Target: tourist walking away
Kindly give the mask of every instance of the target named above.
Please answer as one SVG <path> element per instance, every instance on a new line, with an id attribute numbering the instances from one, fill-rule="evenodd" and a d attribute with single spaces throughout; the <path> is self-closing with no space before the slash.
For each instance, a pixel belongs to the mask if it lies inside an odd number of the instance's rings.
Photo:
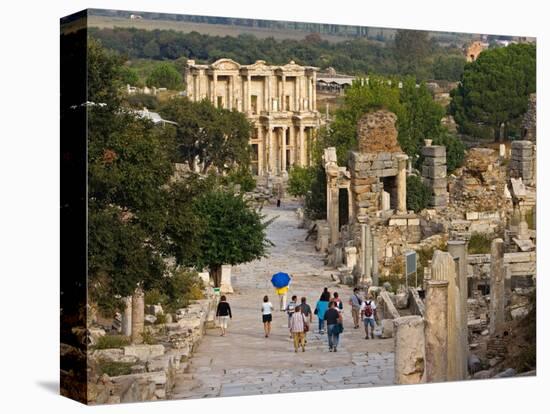
<path id="1" fill-rule="evenodd" d="M 329 309 L 325 313 L 324 318 L 327 323 L 327 328 L 329 351 L 332 352 L 337 352 L 337 349 L 339 341 L 339 336 L 343 331 L 342 317 L 340 312 L 338 310 L 334 301 L 331 301 Z"/>
<path id="2" fill-rule="evenodd" d="M 262 320 L 264 328 L 265 337 L 268 338 L 270 334 L 271 330 L 272 316 L 273 306 L 269 300 L 267 295 L 263 297 L 262 310 Z"/>
<path id="3" fill-rule="evenodd" d="M 363 302 L 362 298 L 359 293 L 359 289 L 358 288 L 354 288 L 353 293 L 350 298 L 349 303 L 352 309 L 352 314 L 354 325 L 354 329 L 355 329 L 359 328 L 359 324 L 361 312 L 362 302 Z"/>
<path id="4" fill-rule="evenodd" d="M 330 293 L 328 297 L 321 295 L 321 298 L 317 301 L 314 312 L 318 319 L 318 329 L 320 334 L 324 334 L 324 317 L 329 305 Z"/>
<path id="5" fill-rule="evenodd" d="M 330 300 L 330 292 L 329 292 L 327 287 L 325 287 L 320 297 L 320 300 L 323 301 L 329 302 Z"/>
<path id="6" fill-rule="evenodd" d="M 292 316 L 293 315 L 298 304 L 297 303 L 297 297 L 298 296 L 294 295 L 291 297 L 291 301 L 287 304 L 285 311 L 287 312 L 288 320 L 288 328 L 290 328 L 290 323 Z M 292 339 L 292 334 L 291 337 Z"/>
<path id="7" fill-rule="evenodd" d="M 290 330 L 294 345 L 295 352 L 298 352 L 298 348 L 301 347 L 303 352 L 305 352 L 305 334 L 309 329 L 306 318 L 301 311 L 302 310 L 298 307 L 295 312 L 294 311 L 290 320 Z"/>
<path id="8" fill-rule="evenodd" d="M 231 308 L 229 304 L 226 299 L 226 295 L 222 295 L 218 304 L 216 314 L 218 318 L 221 331 L 221 336 L 225 336 L 228 326 L 229 319 L 233 318 L 232 317 Z"/>
<path id="9" fill-rule="evenodd" d="M 343 305 L 342 301 L 339 297 L 339 294 L 336 292 L 333 293 L 333 298 L 332 300 L 335 304 L 336 309 L 341 313 L 343 312 Z"/>
<path id="10" fill-rule="evenodd" d="M 308 326 L 312 325 L 313 315 L 311 308 L 309 304 L 307 304 L 307 300 L 305 296 L 301 298 L 301 303 L 297 306 L 297 310 L 299 308 L 301 313 L 303 314 L 308 322 Z M 304 337 L 304 342 L 307 343 L 307 333 L 306 331 Z"/>
<path id="11" fill-rule="evenodd" d="M 369 325 L 371 328 L 371 339 L 374 339 L 374 331 L 376 324 L 375 320 L 376 314 L 376 305 L 371 294 L 369 294 L 364 302 L 363 302 L 361 310 L 361 315 L 363 319 L 364 327 L 366 336 L 365 339 L 369 339 Z"/>

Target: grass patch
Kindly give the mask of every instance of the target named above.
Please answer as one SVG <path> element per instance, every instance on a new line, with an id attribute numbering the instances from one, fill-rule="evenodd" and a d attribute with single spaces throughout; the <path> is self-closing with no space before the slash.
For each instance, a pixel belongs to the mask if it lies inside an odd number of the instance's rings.
<path id="1" fill-rule="evenodd" d="M 468 254 L 488 254 L 491 250 L 491 246 L 492 238 L 490 235 L 482 233 L 473 233 L 469 241 L 468 246 Z"/>
<path id="2" fill-rule="evenodd" d="M 135 364 L 131 362 L 118 362 L 105 360 L 101 360 L 98 364 L 99 371 L 103 374 L 107 374 L 110 377 L 112 377 L 124 375 L 128 375 L 132 373 L 131 367 Z"/>
<path id="3" fill-rule="evenodd" d="M 158 341 L 155 337 L 151 330 L 147 329 L 146 328 L 142 334 L 141 334 L 143 341 L 144 344 L 150 345 L 154 345 L 158 343 Z"/>
<path id="4" fill-rule="evenodd" d="M 99 338 L 96 345 L 95 344 L 94 349 L 104 349 L 121 348 L 130 344 L 130 340 L 128 337 L 120 335 L 106 335 Z"/>

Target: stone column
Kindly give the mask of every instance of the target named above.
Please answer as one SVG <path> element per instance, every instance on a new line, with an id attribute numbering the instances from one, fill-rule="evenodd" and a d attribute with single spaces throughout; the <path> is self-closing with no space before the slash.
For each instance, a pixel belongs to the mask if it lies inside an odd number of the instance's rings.
<path id="1" fill-rule="evenodd" d="M 330 233 L 330 246 L 334 247 L 339 240 L 339 190 L 334 178 L 333 181 L 329 183 L 328 194 L 329 194 L 327 218 L 329 223 Z"/>
<path id="2" fill-rule="evenodd" d="M 250 75 L 246 75 L 246 112 L 250 112 L 251 110 L 250 85 L 251 76 Z"/>
<path id="3" fill-rule="evenodd" d="M 312 78 L 312 110 L 316 110 L 316 73 L 314 70 Z"/>
<path id="4" fill-rule="evenodd" d="M 374 233 L 372 233 L 372 274 L 373 286 L 379 286 L 379 274 L 378 257 L 378 253 L 379 237 Z"/>
<path id="5" fill-rule="evenodd" d="M 144 297 L 144 293 L 141 288 L 137 288 L 132 297 L 132 328 L 131 339 L 133 344 L 139 344 L 143 342 L 144 322 L 145 310 Z"/>
<path id="6" fill-rule="evenodd" d="M 294 88 L 294 92 L 293 107 L 293 111 L 298 111 L 299 109 L 299 88 L 298 81 L 299 77 L 297 76 L 295 77 Z"/>
<path id="7" fill-rule="evenodd" d="M 259 176 L 263 175 L 264 164 L 263 159 L 264 155 L 264 151 L 263 146 L 265 141 L 265 137 L 264 130 L 262 126 L 258 126 L 258 137 L 259 141 L 258 146 L 258 174 Z"/>
<path id="8" fill-rule="evenodd" d="M 307 83 L 308 101 L 308 106 L 307 108 L 310 112 L 312 109 L 312 93 L 311 82 L 311 78 L 309 75 L 307 78 L 306 76 Z"/>
<path id="9" fill-rule="evenodd" d="M 123 336 L 131 337 L 132 333 L 132 296 L 129 296 L 122 299 L 125 307 L 122 313 L 122 323 L 121 332 Z"/>
<path id="10" fill-rule="evenodd" d="M 286 107 L 286 99 L 285 92 L 286 76 L 284 75 L 282 75 L 281 80 L 281 99 L 280 110 L 282 111 L 286 111 L 289 109 L 287 108 Z"/>
<path id="11" fill-rule="evenodd" d="M 270 76 L 266 76 L 264 80 L 266 92 L 265 90 L 264 109 L 264 110 L 270 112 L 272 111 L 271 92 L 271 80 Z"/>
<path id="12" fill-rule="evenodd" d="M 398 171 L 396 179 L 397 183 L 397 214 L 406 214 L 407 211 L 406 206 L 406 161 L 408 157 L 404 154 L 396 155 L 398 166 Z"/>
<path id="13" fill-rule="evenodd" d="M 393 320 L 393 330 L 395 354 L 394 371 L 394 377 L 395 384 L 418 384 L 424 382 L 425 362 L 425 349 L 424 322 L 423 318 L 417 315 L 400 317 Z"/>
<path id="14" fill-rule="evenodd" d="M 287 158 L 286 149 L 286 140 L 288 127 L 284 127 L 282 128 L 281 129 L 281 142 L 280 146 L 281 150 L 281 166 L 280 171 L 282 172 L 286 171 Z"/>
<path id="15" fill-rule="evenodd" d="M 196 101 L 200 100 L 198 99 L 197 82 L 197 75 L 193 75 L 193 94 L 192 101 L 196 102 Z"/>
<path id="16" fill-rule="evenodd" d="M 344 248 L 346 265 L 348 269 L 353 270 L 357 263 L 357 251 L 356 247 L 352 246 L 350 247 L 346 247 Z"/>
<path id="17" fill-rule="evenodd" d="M 436 250 L 432 258 L 431 271 L 431 280 L 438 281 L 448 281 L 447 315 L 448 333 L 448 340 L 447 377 L 449 381 L 461 380 L 465 379 L 466 374 L 462 364 L 463 358 L 462 354 L 461 331 L 462 325 L 460 308 L 461 308 L 459 287 L 456 274 L 457 270 L 454 260 L 450 253 L 440 251 Z"/>
<path id="18" fill-rule="evenodd" d="M 499 333 L 503 326 L 504 322 L 505 296 L 505 280 L 504 257 L 504 243 L 502 239 L 498 238 L 492 241 L 491 248 L 491 254 L 490 275 L 491 279 L 490 290 L 490 312 L 489 331 L 491 335 Z"/>
<path id="19" fill-rule="evenodd" d="M 274 173 L 275 171 L 275 160 L 273 148 L 273 132 L 274 128 L 270 126 L 268 127 L 267 148 L 267 160 L 266 164 L 268 167 L 270 173 Z"/>
<path id="20" fill-rule="evenodd" d="M 361 263 L 362 277 L 363 281 L 368 281 L 368 279 L 371 279 L 371 250 L 372 246 L 371 241 L 371 230 L 369 224 L 361 224 Z"/>
<path id="21" fill-rule="evenodd" d="M 455 260 L 458 259 L 457 283 L 459 292 L 459 302 L 460 318 L 457 319 L 461 324 L 458 329 L 460 340 L 460 347 L 461 351 L 459 355 L 462 359 L 458 361 L 460 367 L 462 367 L 464 377 L 466 376 L 467 370 L 469 350 L 468 337 L 468 307 L 467 303 L 468 295 L 467 266 L 467 243 L 462 240 L 452 240 L 447 243 L 448 251 Z"/>
<path id="22" fill-rule="evenodd" d="M 231 74 L 230 78 L 229 87 L 229 104 L 226 109 L 232 110 L 234 108 L 235 104 L 235 76 Z"/>
<path id="23" fill-rule="evenodd" d="M 448 306 L 448 288 L 449 282 L 446 280 L 428 280 L 426 283 L 427 290 L 425 304 L 425 319 L 426 323 L 425 327 L 426 363 L 426 382 L 441 382 L 447 380 L 447 358 L 448 320 L 447 316 Z"/>
<path id="24" fill-rule="evenodd" d="M 306 165 L 305 152 L 305 147 L 304 130 L 304 126 L 300 124 L 299 129 L 299 144 L 300 150 L 299 148 L 300 153 L 299 164 L 302 167 Z"/>
<path id="25" fill-rule="evenodd" d="M 213 98 L 213 103 L 216 108 L 217 106 L 217 78 L 218 76 L 215 72 L 213 75 L 213 92 L 212 90 Z"/>

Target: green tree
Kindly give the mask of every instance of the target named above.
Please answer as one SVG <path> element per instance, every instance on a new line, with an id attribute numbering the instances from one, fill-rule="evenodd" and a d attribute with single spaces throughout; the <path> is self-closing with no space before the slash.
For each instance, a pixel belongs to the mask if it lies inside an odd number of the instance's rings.
<path id="1" fill-rule="evenodd" d="M 407 177 L 407 209 L 415 212 L 419 212 L 428 206 L 430 195 L 430 189 L 422 182 L 421 178 L 415 175 L 411 175 Z"/>
<path id="2" fill-rule="evenodd" d="M 443 132 L 443 128 L 440 121 L 445 114 L 445 109 L 435 102 L 425 84 L 421 83 L 418 88 L 414 79 L 409 77 L 403 83 L 400 95 L 400 99 L 403 109 L 398 115 L 398 128 L 399 134 L 398 138 L 401 148 L 411 157 L 418 155 L 425 139 L 437 139 Z"/>
<path id="3" fill-rule="evenodd" d="M 263 221 L 263 216 L 253 209 L 241 195 L 236 195 L 226 191 L 214 190 L 198 196 L 193 202 L 193 210 L 196 215 L 204 218 L 204 233 L 200 241 L 200 254 L 196 262 L 198 267 L 208 267 L 213 277 L 215 286 L 220 286 L 221 280 L 221 265 L 226 264 L 235 265 L 248 262 L 265 257 L 268 248 L 271 244 L 266 238 L 266 229 L 269 223 Z"/>
<path id="4" fill-rule="evenodd" d="M 122 66 L 121 71 L 121 80 L 124 84 L 128 84 L 133 86 L 137 86 L 140 82 L 139 76 L 135 70 L 127 66 Z"/>
<path id="5" fill-rule="evenodd" d="M 431 51 L 432 45 L 426 31 L 410 30 L 401 29 L 397 31 L 394 40 L 394 51 L 400 74 L 407 75 L 416 75 L 420 78 L 426 78 L 427 74 L 422 72 L 425 68 L 427 59 Z"/>
<path id="6" fill-rule="evenodd" d="M 147 42 L 143 48 L 143 53 L 146 57 L 151 58 L 159 57 L 160 53 L 160 49 L 158 43 L 154 40 L 149 40 L 151 41 Z"/>
<path id="7" fill-rule="evenodd" d="M 447 171 L 450 173 L 454 171 L 458 167 L 462 166 L 464 160 L 466 148 L 464 144 L 456 135 L 445 132 L 438 137 L 433 140 L 433 145 L 442 145 L 446 147 L 446 151 Z"/>
<path id="8" fill-rule="evenodd" d="M 316 167 L 305 167 L 295 166 L 290 170 L 287 189 L 288 193 L 296 197 L 302 197 L 306 195 L 311 188 L 313 180 L 315 179 L 316 173 Z"/>
<path id="9" fill-rule="evenodd" d="M 250 149 L 248 144 L 251 126 L 244 114 L 215 107 L 208 101 L 194 102 L 182 97 L 169 100 L 159 111 L 165 119 L 169 119 L 177 123 L 176 130 L 177 161 L 187 163 L 192 170 L 199 166 L 204 174 L 211 167 L 215 167 L 219 172 L 231 169 L 237 165 L 248 166 L 250 161 Z"/>
<path id="10" fill-rule="evenodd" d="M 464 67 L 466 62 L 463 56 L 455 55 L 447 56 L 449 55 L 443 55 L 438 57 L 434 62 L 433 67 L 434 78 L 438 80 L 459 81 L 464 71 Z"/>
<path id="11" fill-rule="evenodd" d="M 305 197 L 305 215 L 312 220 L 326 219 L 326 207 L 327 203 L 326 182 L 326 175 L 325 170 L 321 164 L 317 164 L 315 167 L 315 175 L 313 180 L 312 180 L 310 188 Z"/>
<path id="12" fill-rule="evenodd" d="M 514 44 L 507 47 L 487 50 L 481 53 L 476 61 L 466 64 L 459 86 L 451 92 L 451 101 L 450 110 L 462 133 L 483 137 L 492 134 L 496 142 L 508 137 L 508 130 L 511 124 L 518 120 L 526 111 L 529 94 L 536 91 L 536 46 L 531 44 Z M 501 136 L 501 125 L 504 125 L 504 132 Z"/>
<path id="13" fill-rule="evenodd" d="M 183 88 L 183 79 L 182 75 L 178 72 L 173 64 L 165 62 L 158 64 L 153 70 L 146 80 L 147 86 L 151 87 L 153 86 L 158 87 L 162 87 L 173 90 L 177 90 Z"/>

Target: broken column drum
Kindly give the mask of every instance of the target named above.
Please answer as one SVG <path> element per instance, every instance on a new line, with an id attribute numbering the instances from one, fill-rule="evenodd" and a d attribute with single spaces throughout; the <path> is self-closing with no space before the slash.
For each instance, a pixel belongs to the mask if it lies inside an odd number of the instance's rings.
<path id="1" fill-rule="evenodd" d="M 431 267 L 431 280 L 439 280 L 448 281 L 448 301 L 447 305 L 448 335 L 447 379 L 451 381 L 458 380 L 462 380 L 466 378 L 466 368 L 463 362 L 463 357 L 461 337 L 461 331 L 463 326 L 460 295 L 455 262 L 449 253 L 436 250 L 433 255 Z"/>
<path id="2" fill-rule="evenodd" d="M 424 157 L 422 168 L 422 177 L 423 181 L 429 188 L 431 192 L 430 201 L 430 205 L 434 207 L 446 207 L 448 198 L 447 183 L 446 146 L 434 146 L 430 145 L 422 148 L 422 154 Z"/>
<path id="3" fill-rule="evenodd" d="M 448 288 L 449 282 L 446 280 L 429 280 L 425 282 L 427 288 L 425 306 L 425 318 L 426 370 L 426 382 L 441 382 L 447 380 L 448 338 Z"/>
<path id="4" fill-rule="evenodd" d="M 395 363 L 394 367 L 395 373 L 395 378 L 394 380 L 396 384 L 416 384 L 424 382 L 425 364 L 425 348 L 424 319 L 417 315 L 400 317 L 393 320 L 394 328 Z"/>
<path id="5" fill-rule="evenodd" d="M 132 343 L 139 344 L 143 342 L 144 322 L 145 313 L 144 304 L 144 293 L 141 288 L 137 288 L 132 298 L 132 336 L 131 334 Z"/>
<path id="6" fill-rule="evenodd" d="M 459 293 L 459 304 L 460 316 L 459 320 L 461 325 L 458 329 L 460 348 L 461 350 L 459 363 L 464 371 L 465 376 L 467 372 L 468 358 L 469 353 L 468 334 L 468 306 L 467 302 L 468 298 L 467 264 L 467 242 L 463 240 L 452 240 L 447 242 L 448 252 L 450 253 L 454 260 L 458 260 L 457 282 Z"/>

